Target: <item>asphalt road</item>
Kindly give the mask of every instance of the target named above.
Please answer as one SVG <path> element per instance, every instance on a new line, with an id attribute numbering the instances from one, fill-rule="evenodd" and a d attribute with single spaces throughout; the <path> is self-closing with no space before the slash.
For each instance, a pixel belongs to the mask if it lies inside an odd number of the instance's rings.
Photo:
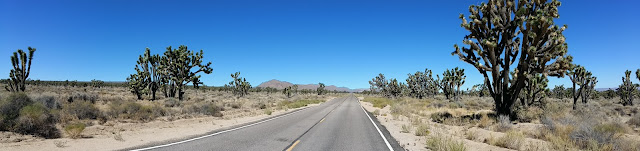
<path id="1" fill-rule="evenodd" d="M 318 105 L 254 123 L 245 124 L 230 129 L 215 131 L 203 136 L 190 139 L 159 144 L 152 144 L 137 148 L 140 150 L 164 150 L 168 151 L 183 150 L 210 150 L 233 151 L 266 151 L 289 150 L 312 151 L 316 150 L 321 151 L 337 151 L 341 150 L 358 151 L 366 151 L 403 150 L 389 134 L 384 127 L 380 125 L 370 113 L 365 113 L 358 101 L 353 95 L 348 97 L 337 98 Z"/>

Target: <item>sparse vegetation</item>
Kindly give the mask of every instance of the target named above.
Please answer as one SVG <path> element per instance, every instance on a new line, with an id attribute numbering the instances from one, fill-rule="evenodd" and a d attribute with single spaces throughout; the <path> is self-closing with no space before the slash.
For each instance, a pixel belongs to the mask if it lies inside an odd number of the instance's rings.
<path id="1" fill-rule="evenodd" d="M 429 149 L 436 151 L 466 151 L 467 149 L 463 142 L 453 140 L 452 138 L 440 135 L 435 135 L 437 136 L 430 137 L 428 138 L 426 143 Z"/>

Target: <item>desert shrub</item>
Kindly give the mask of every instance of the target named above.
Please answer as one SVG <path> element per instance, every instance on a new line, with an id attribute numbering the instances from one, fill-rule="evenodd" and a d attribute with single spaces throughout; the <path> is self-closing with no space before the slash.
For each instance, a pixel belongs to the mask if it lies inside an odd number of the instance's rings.
<path id="1" fill-rule="evenodd" d="M 142 105 L 138 103 L 134 102 L 124 102 L 121 101 L 117 102 L 112 102 L 109 106 L 109 110 L 108 115 L 113 118 L 117 118 L 130 119 L 142 121 L 149 121 L 154 119 L 158 117 L 167 115 L 168 113 L 162 106 L 156 105 Z"/>
<path id="2" fill-rule="evenodd" d="M 416 129 L 414 134 L 416 135 L 414 136 L 425 136 L 429 134 L 430 133 L 429 128 L 429 126 L 425 124 L 419 124 L 419 125 Z"/>
<path id="3" fill-rule="evenodd" d="M 76 123 L 74 123 L 66 125 L 64 128 L 65 133 L 71 138 L 74 139 L 80 138 L 82 133 L 86 126 L 84 123 L 78 122 Z"/>
<path id="4" fill-rule="evenodd" d="M 390 112 L 390 113 L 395 116 L 400 115 L 406 115 L 407 111 L 406 111 L 409 107 L 410 106 L 405 103 L 398 103 L 391 105 Z"/>
<path id="5" fill-rule="evenodd" d="M 611 147 L 616 140 L 620 134 L 626 133 L 627 129 L 622 123 L 613 122 L 609 122 L 600 124 L 595 123 L 592 121 L 585 122 L 579 122 L 576 128 L 573 132 L 569 135 L 572 140 L 575 141 L 576 145 L 584 149 L 588 149 L 607 148 Z"/>
<path id="6" fill-rule="evenodd" d="M 372 103 L 374 107 L 381 108 L 383 108 L 392 103 L 391 99 L 385 98 L 368 97 L 366 97 L 363 101 Z"/>
<path id="7" fill-rule="evenodd" d="M 517 110 L 516 111 L 517 120 L 520 122 L 531 122 L 540 119 L 540 118 L 544 112 L 543 110 L 537 107 L 534 106 L 526 108 Z"/>
<path id="8" fill-rule="evenodd" d="M 195 104 L 187 106 L 183 109 L 183 113 L 195 113 L 199 114 L 210 115 L 216 117 L 221 117 L 224 115 L 220 112 L 225 110 L 223 108 L 212 103 L 198 103 L 200 104 Z"/>
<path id="9" fill-rule="evenodd" d="M 427 139 L 427 148 L 428 148 L 435 151 L 463 151 L 467 150 L 467 149 L 463 143 L 463 142 L 453 140 L 452 138 L 439 135 L 435 136 L 434 136 Z"/>
<path id="10" fill-rule="evenodd" d="M 401 131 L 399 132 L 404 133 L 409 133 L 411 128 L 410 125 L 403 124 L 401 127 Z"/>
<path id="11" fill-rule="evenodd" d="M 640 113 L 636 113 L 635 116 L 633 116 L 630 120 L 626 122 L 628 124 L 636 127 L 640 127 Z"/>
<path id="12" fill-rule="evenodd" d="M 266 113 L 264 114 L 271 115 L 272 114 L 272 110 L 268 109 L 267 108 L 264 112 Z"/>
<path id="13" fill-rule="evenodd" d="M 238 109 L 242 107 L 242 104 L 238 102 L 234 102 L 236 103 L 230 103 L 231 108 Z"/>
<path id="14" fill-rule="evenodd" d="M 505 132 L 511 129 L 512 125 L 512 124 L 508 116 L 500 115 L 498 118 L 498 122 L 496 126 L 495 124 L 495 130 L 499 132 Z"/>
<path id="15" fill-rule="evenodd" d="M 20 115 L 20 110 L 24 107 L 33 103 L 31 99 L 24 93 L 11 93 L 10 95 L 2 100 L 0 100 L 0 130 L 9 130 L 14 126 L 16 121 L 15 121 Z"/>
<path id="16" fill-rule="evenodd" d="M 465 134 L 466 139 L 470 140 L 474 140 L 478 138 L 478 135 L 476 131 L 471 130 L 467 130 L 466 129 Z"/>
<path id="17" fill-rule="evenodd" d="M 254 108 L 265 109 L 267 108 L 266 104 L 261 102 L 256 104 L 255 103 Z"/>
<path id="18" fill-rule="evenodd" d="M 433 121 L 439 123 L 443 123 L 446 119 L 451 118 L 453 118 L 453 115 L 451 113 L 447 112 L 438 112 L 436 113 L 432 113 L 430 116 L 432 120 Z"/>
<path id="19" fill-rule="evenodd" d="M 91 103 L 87 101 L 76 101 L 63 105 L 62 112 L 78 119 L 96 119 L 100 114 L 100 110 L 97 108 Z"/>
<path id="20" fill-rule="evenodd" d="M 178 99 L 174 98 L 168 98 L 164 100 L 164 106 L 167 107 L 180 107 L 182 105 L 180 101 Z"/>
<path id="21" fill-rule="evenodd" d="M 18 133 L 25 134 L 31 134 L 47 138 L 55 138 L 59 137 L 59 130 L 55 127 L 56 121 L 53 115 L 51 115 L 48 109 L 43 104 L 36 103 L 23 107 L 20 111 L 19 116 L 13 129 L 13 131 Z"/>
<path id="22" fill-rule="evenodd" d="M 518 150 L 520 149 L 523 144 L 525 140 L 525 135 L 520 132 L 515 131 L 513 130 L 509 130 L 504 136 L 492 141 L 490 141 L 492 145 L 498 146 L 511 149 Z"/>
<path id="23" fill-rule="evenodd" d="M 66 100 L 69 102 L 80 101 L 80 100 L 84 101 L 88 101 L 92 103 L 96 103 L 94 102 L 98 99 L 98 95 L 94 93 L 82 92 L 73 92 L 71 96 Z"/>
<path id="24" fill-rule="evenodd" d="M 62 106 L 60 102 L 56 100 L 54 96 L 48 95 L 37 95 L 33 97 L 32 97 L 34 101 L 35 102 L 43 104 L 46 107 L 50 109 L 60 109 Z"/>
<path id="25" fill-rule="evenodd" d="M 493 124 L 494 120 L 490 118 L 487 114 L 482 114 L 482 115 L 478 123 L 478 127 L 482 128 L 486 128 Z"/>

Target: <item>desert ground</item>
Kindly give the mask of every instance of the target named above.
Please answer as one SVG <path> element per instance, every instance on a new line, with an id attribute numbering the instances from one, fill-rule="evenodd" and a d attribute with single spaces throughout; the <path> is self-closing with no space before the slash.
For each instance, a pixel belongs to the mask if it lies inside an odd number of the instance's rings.
<path id="1" fill-rule="evenodd" d="M 298 109 L 316 105 L 323 102 L 347 94 L 328 94 L 324 95 L 310 94 L 297 94 L 290 98 L 280 93 L 253 92 L 246 96 L 238 97 L 229 92 L 206 89 L 187 89 L 186 98 L 182 101 L 172 98 L 164 98 L 161 93 L 157 94 L 158 99 L 151 102 L 146 95 L 143 100 L 139 100 L 124 87 L 104 87 L 100 88 L 86 87 L 40 86 L 33 86 L 24 93 L 33 101 L 44 104 L 55 120 L 55 130 L 60 134 L 54 138 L 47 138 L 42 136 L 26 135 L 5 131 L 0 132 L 0 149 L 5 150 L 40 150 L 45 147 L 49 150 L 119 150 L 156 142 L 163 142 L 188 138 L 207 133 L 215 130 L 228 128 L 239 124 L 248 123 L 275 116 Z M 12 97 L 10 92 L 1 92 L 0 99 Z M 81 125 L 82 129 L 76 126 Z"/>
<path id="2" fill-rule="evenodd" d="M 503 117 L 496 117 L 492 109 L 493 100 L 489 97 L 480 97 L 466 96 L 460 101 L 450 101 L 441 96 L 426 99 L 404 98 L 390 99 L 367 95 L 360 95 L 361 104 L 370 112 L 374 113 L 382 125 L 386 127 L 394 138 L 407 150 L 533 150 L 538 151 L 561 150 L 618 150 L 629 151 L 640 150 L 640 116 L 638 106 L 624 106 L 615 103 L 617 98 L 611 99 L 597 99 L 581 105 L 576 110 L 572 110 L 571 100 L 550 98 L 546 99 L 545 104 L 539 107 L 531 107 L 527 110 L 516 113 L 519 120 L 513 121 Z"/>

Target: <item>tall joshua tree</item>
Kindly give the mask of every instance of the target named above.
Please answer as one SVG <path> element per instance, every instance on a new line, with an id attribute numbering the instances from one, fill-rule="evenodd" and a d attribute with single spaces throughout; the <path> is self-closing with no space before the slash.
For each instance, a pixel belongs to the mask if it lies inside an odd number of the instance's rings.
<path id="1" fill-rule="evenodd" d="M 410 96 L 421 99 L 426 96 L 431 96 L 435 95 L 436 92 L 437 94 L 437 83 L 435 83 L 435 81 L 432 76 L 432 71 L 426 68 L 424 72 L 417 71 L 416 73 L 412 74 L 408 74 L 408 78 L 406 80 L 407 84 L 407 88 Z"/>
<path id="2" fill-rule="evenodd" d="M 573 86 L 571 92 L 572 92 L 573 102 L 573 109 L 575 110 L 577 106 L 577 104 L 578 98 L 582 97 L 582 103 L 586 103 L 589 97 L 588 94 L 591 94 L 591 92 L 595 86 L 597 82 L 597 78 L 594 76 L 592 76 L 592 73 L 588 71 L 583 67 L 579 65 L 576 65 L 566 72 L 572 82 Z M 578 86 L 579 88 L 576 87 Z"/>
<path id="3" fill-rule="evenodd" d="M 456 101 L 459 100 L 460 92 L 461 94 L 460 88 L 465 82 L 466 77 L 464 74 L 464 69 L 461 69 L 457 67 L 456 68 L 449 70 L 448 69 L 443 73 L 442 80 L 438 74 L 437 77 L 439 82 L 438 86 L 442 89 L 447 99 L 450 99 L 452 96 Z"/>
<path id="4" fill-rule="evenodd" d="M 325 86 L 325 84 L 323 83 L 319 83 L 319 88 L 318 86 L 317 91 L 318 95 L 322 95 L 326 93 Z"/>
<path id="5" fill-rule="evenodd" d="M 550 2 L 539 0 L 534 1 L 528 0 L 489 0 L 489 2 L 470 6 L 468 20 L 463 14 L 459 15 L 462 22 L 461 26 L 471 33 L 465 36 L 463 42 L 470 47 L 460 47 L 454 44 L 455 50 L 452 55 L 457 54 L 461 60 L 474 66 L 485 78 L 485 83 L 488 87 L 490 94 L 494 98 L 496 112 L 501 115 L 513 115 L 512 106 L 525 85 L 525 82 L 536 74 L 543 74 L 543 76 L 553 76 L 562 77 L 569 68 L 572 57 L 567 55 L 567 46 L 563 32 L 567 26 L 560 27 L 554 24 L 554 19 L 559 17 L 558 7 L 562 4 L 556 0 Z M 512 77 L 509 72 L 515 72 Z"/>
<path id="6" fill-rule="evenodd" d="M 13 53 L 13 56 L 11 56 L 11 60 L 13 69 L 11 71 L 10 69 L 8 86 L 4 86 L 7 91 L 16 92 L 20 91 L 24 92 L 26 88 L 25 84 L 26 84 L 27 79 L 30 74 L 31 63 L 33 58 L 33 54 L 36 50 L 35 48 L 29 47 L 28 48 L 28 56 L 22 49 L 18 49 L 17 51 Z"/>
<path id="7" fill-rule="evenodd" d="M 177 93 L 179 99 L 183 101 L 184 88 L 187 84 L 192 83 L 196 87 L 201 84 L 202 84 L 199 79 L 202 76 L 197 74 L 201 72 L 208 74 L 212 73 L 211 62 L 203 64 L 203 51 L 197 52 L 194 54 L 193 50 L 188 50 L 187 46 L 182 45 L 177 49 L 172 49 L 170 45 L 167 49 L 163 56 L 159 67 L 166 75 L 163 80 L 163 81 L 167 86 L 168 97 L 175 97 Z M 192 68 L 196 68 L 195 70 Z"/>
<path id="8" fill-rule="evenodd" d="M 371 86 L 371 91 L 374 92 L 378 92 L 386 96 L 387 96 L 387 89 L 389 88 L 386 88 L 388 84 L 388 82 L 385 77 L 381 72 L 380 74 L 372 79 L 369 83 Z"/>
<path id="9" fill-rule="evenodd" d="M 619 94 L 622 101 L 622 105 L 626 106 L 629 105 L 629 106 L 633 106 L 633 99 L 635 94 L 637 90 L 638 84 L 633 84 L 631 81 L 631 76 L 630 78 L 631 71 L 627 70 L 625 72 L 625 77 L 622 77 L 622 79 L 623 83 L 619 86 L 618 90 L 618 94 Z"/>
<path id="10" fill-rule="evenodd" d="M 247 95 L 251 86 L 249 82 L 244 78 L 240 77 L 240 72 L 235 72 L 237 73 L 231 74 L 231 77 L 234 79 L 229 84 L 233 89 L 233 94 L 241 97 Z"/>

